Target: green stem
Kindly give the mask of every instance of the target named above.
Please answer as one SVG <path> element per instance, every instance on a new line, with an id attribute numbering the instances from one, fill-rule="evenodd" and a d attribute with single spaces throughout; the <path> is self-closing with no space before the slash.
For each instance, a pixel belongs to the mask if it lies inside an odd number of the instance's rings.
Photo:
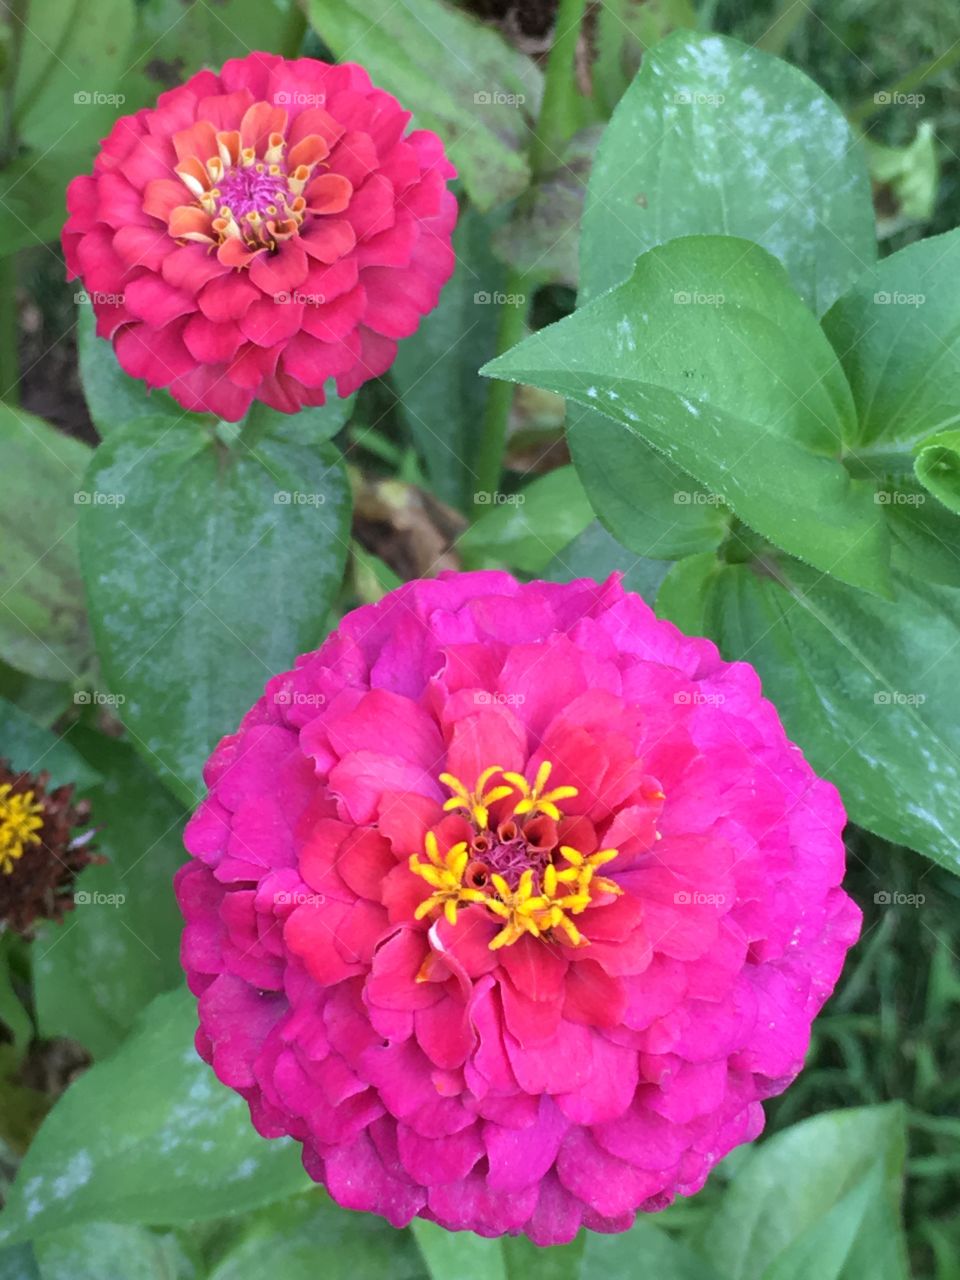
<path id="1" fill-rule="evenodd" d="M 756 48 L 781 57 L 795 30 L 800 26 L 810 9 L 805 0 L 780 0 L 775 18 L 763 35 L 756 42 Z"/>
<path id="2" fill-rule="evenodd" d="M 19 389 L 20 373 L 18 347 L 19 323 L 16 290 L 16 254 L 8 254 L 0 258 L 0 397 L 5 403 L 16 406 L 19 402 Z"/>
<path id="3" fill-rule="evenodd" d="M 547 61 L 543 97 L 528 149 L 531 183 L 521 200 L 520 208 L 528 207 L 534 198 L 537 181 L 556 164 L 570 131 L 565 111 L 574 68 L 575 54 L 587 0 L 560 0 L 553 44 Z M 488 389 L 476 469 L 478 490 L 493 493 L 500 483 L 509 416 L 514 390 L 513 383 L 492 380 Z M 520 341 L 524 335 L 533 281 L 522 272 L 513 269 L 505 281 L 504 292 L 524 300 L 514 305 L 504 304 L 497 336 L 496 354 L 502 354 Z"/>
<path id="4" fill-rule="evenodd" d="M 960 44 L 954 44 L 944 53 L 907 73 L 882 93 L 878 93 L 862 101 L 848 113 L 849 120 L 855 124 L 861 124 L 875 115 L 881 106 L 887 105 L 894 95 L 912 93 L 941 71 L 949 69 L 960 63 Z"/>

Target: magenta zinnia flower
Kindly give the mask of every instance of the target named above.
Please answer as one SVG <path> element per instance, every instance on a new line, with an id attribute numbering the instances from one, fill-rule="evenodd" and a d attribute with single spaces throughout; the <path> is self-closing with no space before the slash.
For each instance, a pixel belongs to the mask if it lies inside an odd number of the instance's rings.
<path id="1" fill-rule="evenodd" d="M 414 332 L 422 316 L 433 308 L 454 266 L 451 237 L 457 203 L 445 184 L 455 173 L 434 133 L 419 131 L 403 134 L 411 116 L 389 94 L 373 87 L 362 67 L 255 53 L 226 63 L 219 74 L 206 70 L 161 96 L 156 107 L 119 119 L 96 159 L 93 175 L 75 178 L 68 189 L 69 219 L 62 234 L 69 279 L 81 277 L 92 299 L 99 335 L 112 339 L 122 368 L 154 387 L 166 387 L 183 407 L 237 421 L 255 398 L 287 413 L 324 402 L 323 383 L 333 377 L 342 397 L 391 366 L 398 340 Z"/>
<path id="2" fill-rule="evenodd" d="M 200 1011 L 199 1051 L 248 1102 L 258 1131 L 302 1141 L 306 1168 L 342 1204 L 405 1224 L 415 1215 L 487 1235 L 524 1232 L 541 1245 L 568 1241 L 581 1225 L 609 1232 L 700 1188 L 714 1163 L 763 1127 L 761 1100 L 783 1090 L 802 1067 L 812 1019 L 831 993 L 861 914 L 839 886 L 844 868 L 842 802 L 788 740 L 750 665 L 721 662 L 713 643 L 686 637 L 618 583 L 521 584 L 503 573 L 471 573 L 412 583 L 349 615 L 322 647 L 270 683 L 237 732 L 221 741 L 206 769 L 210 794 L 188 826 L 186 843 L 195 860 L 179 871 L 177 889 L 186 921 L 182 956 Z"/>

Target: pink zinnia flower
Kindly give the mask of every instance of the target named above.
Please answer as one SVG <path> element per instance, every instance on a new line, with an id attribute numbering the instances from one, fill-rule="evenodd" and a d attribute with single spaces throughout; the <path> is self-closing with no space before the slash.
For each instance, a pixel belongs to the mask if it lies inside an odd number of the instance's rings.
<path id="1" fill-rule="evenodd" d="M 783 1090 L 802 1067 L 810 1029 L 859 930 L 860 912 L 842 890 L 844 810 L 832 784 L 817 778 L 783 729 L 751 666 L 722 662 L 712 642 L 685 637 L 616 581 L 520 584 L 505 573 L 471 573 L 412 583 L 349 615 L 320 649 L 272 680 L 235 735 L 223 739 L 206 768 L 210 795 L 189 824 L 185 843 L 195 859 L 178 873 L 177 890 L 186 921 L 182 956 L 200 1011 L 199 1051 L 248 1102 L 258 1131 L 300 1140 L 307 1169 L 340 1204 L 406 1224 L 414 1215 L 488 1235 L 524 1232 L 541 1245 L 568 1241 L 582 1225 L 605 1232 L 629 1228 L 637 1209 L 652 1211 L 700 1189 L 714 1163 L 762 1128 L 761 1100 Z"/>
<path id="2" fill-rule="evenodd" d="M 95 161 L 93 175 L 76 177 L 67 190 L 70 217 L 62 233 L 69 278 L 81 277 L 91 297 L 99 334 L 112 340 L 123 369 L 154 387 L 166 387 L 183 407 L 238 421 L 255 398 L 287 413 L 324 402 L 323 384 L 332 377 L 342 397 L 391 366 L 399 339 L 412 334 L 454 269 L 450 241 L 457 205 L 446 184 L 455 173 L 437 136 L 424 130 L 403 134 L 411 116 L 389 94 L 373 87 L 362 67 L 257 53 L 226 63 L 219 74 L 206 70 L 160 97 L 156 106 L 119 119 Z"/>

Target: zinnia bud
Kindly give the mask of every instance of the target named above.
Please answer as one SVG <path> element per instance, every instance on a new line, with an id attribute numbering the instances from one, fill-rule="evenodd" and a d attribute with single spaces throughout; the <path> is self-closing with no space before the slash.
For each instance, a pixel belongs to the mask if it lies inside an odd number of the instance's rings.
<path id="1" fill-rule="evenodd" d="M 11 769 L 6 760 L 0 760 L 0 932 L 4 927 L 29 936 L 38 919 L 60 920 L 73 906 L 74 880 L 81 870 L 95 860 L 90 842 L 93 831 L 77 834 L 75 830 L 89 819 L 89 803 L 85 800 L 73 803 L 73 784 L 48 790 L 49 774 L 45 771 L 36 775 Z"/>
<path id="2" fill-rule="evenodd" d="M 784 731 L 749 664 L 722 662 L 713 643 L 684 636 L 618 583 L 520 584 L 505 573 L 475 573 L 411 583 L 348 616 L 322 647 L 277 678 L 207 764 L 208 797 L 187 828 L 188 863 L 176 883 L 186 921 L 182 957 L 200 1009 L 199 1051 L 248 1102 L 260 1133 L 302 1141 L 306 1168 L 339 1203 L 405 1224 L 415 1215 L 486 1235 L 524 1232 L 541 1245 L 569 1241 L 581 1225 L 609 1232 L 700 1188 L 716 1162 L 763 1127 L 761 1100 L 783 1090 L 802 1067 L 812 1020 L 832 990 L 861 915 L 842 889 L 844 812 L 834 786 L 816 776 Z"/>
<path id="3" fill-rule="evenodd" d="M 119 119 L 95 161 L 93 175 L 74 178 L 67 195 L 70 217 L 62 233 L 69 278 L 82 277 L 97 317 L 97 333 L 112 340 L 122 368 L 151 387 L 166 387 L 183 407 L 238 421 L 255 398 L 286 413 L 324 402 L 324 383 L 332 377 L 342 397 L 391 366 L 399 339 L 409 336 L 434 305 L 454 266 L 451 238 L 457 203 L 445 184 L 455 173 L 434 133 L 404 131 L 411 117 L 387 92 L 374 88 L 362 67 L 257 53 L 226 63 L 219 74 L 206 70 L 161 96 L 156 107 Z"/>

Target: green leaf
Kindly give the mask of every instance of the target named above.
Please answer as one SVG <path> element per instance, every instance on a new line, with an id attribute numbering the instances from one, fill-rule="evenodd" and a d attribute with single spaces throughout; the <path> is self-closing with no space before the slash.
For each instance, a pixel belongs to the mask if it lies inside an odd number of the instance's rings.
<path id="1" fill-rule="evenodd" d="M 598 521 L 592 521 L 583 531 L 558 553 L 544 568 L 543 575 L 548 580 L 566 582 L 583 576 L 602 583 L 611 573 L 618 572 L 622 574 L 625 589 L 639 593 L 647 602 L 652 602 L 665 575 L 670 567 L 669 562 L 638 557 L 617 542 Z"/>
<path id="2" fill-rule="evenodd" d="M 729 1280 L 805 1280 L 814 1274 L 818 1280 L 907 1280 L 900 1218 L 900 1203 L 906 1142 L 903 1111 L 899 1104 L 828 1112 L 793 1126 L 752 1149 L 743 1160 L 720 1205 L 702 1234 L 701 1249 Z"/>
<path id="3" fill-rule="evenodd" d="M 960 269 L 960 229 L 915 243 L 879 262 L 836 302 L 823 320 L 823 326 L 846 372 L 856 406 L 858 424 L 852 452 L 866 474 L 882 475 L 885 470 L 908 471 L 912 466 L 911 448 L 928 436 L 951 428 L 960 418 L 960 304 L 953 282 Z"/>
<path id="4" fill-rule="evenodd" d="M 384 1220 L 371 1215 L 345 1212 L 332 1203 L 318 1188 L 306 1195 L 257 1214 L 246 1226 L 243 1239 L 223 1256 L 209 1272 L 208 1280 L 263 1280 L 263 1276 L 274 1275 L 280 1280 L 316 1280 L 321 1271 L 325 1280 L 424 1280 L 423 1264 L 409 1233 L 394 1230 Z"/>
<path id="5" fill-rule="evenodd" d="M 624 546 L 639 555 L 659 559 L 675 559 L 717 547 L 727 532 L 730 510 L 673 461 L 644 443 L 633 430 L 595 410 L 567 401 L 567 439 L 580 479 L 601 521 Z"/>
<path id="6" fill-rule="evenodd" d="M 960 520 L 922 487 L 912 474 L 885 479 L 883 488 L 878 490 L 876 499 L 883 507 L 892 539 L 892 563 L 907 576 L 914 575 L 934 583 L 960 588 Z"/>
<path id="7" fill-rule="evenodd" d="M 529 574 L 539 574 L 557 553 L 588 526 L 594 515 L 574 467 L 567 466 L 540 476 L 518 493 L 477 493 L 476 498 L 484 512 L 458 541 L 457 545 L 467 569 L 500 565 Z"/>
<path id="8" fill-rule="evenodd" d="M 90 1223 L 81 1231 L 60 1232 L 36 1243 L 35 1250 L 41 1280 L 195 1280 L 197 1273 L 172 1234 L 162 1235 L 137 1226 L 108 1223 Z"/>
<path id="9" fill-rule="evenodd" d="M 221 1217 L 280 1200 L 310 1186 L 291 1140 L 266 1141 L 252 1128 L 246 1103 L 235 1092 L 221 1085 L 195 1052 L 196 1001 L 185 989 L 157 997 L 149 1006 L 138 1029 L 112 1058 L 91 1068 L 65 1092 L 43 1124 L 20 1169 L 3 1214 L 0 1241 L 12 1243 L 108 1218 L 118 1222 L 164 1225 Z"/>
<path id="10" fill-rule="evenodd" d="M 506 1263 L 507 1277 L 511 1280 L 528 1280 L 533 1277 L 537 1280 L 581 1280 L 581 1260 L 586 1242 L 587 1233 L 580 1233 L 575 1240 L 566 1245 L 554 1246 L 538 1246 L 525 1236 L 503 1237 L 500 1241 Z"/>
<path id="11" fill-rule="evenodd" d="M 14 985 L 8 934 L 6 939 L 0 939 L 0 1021 L 8 1031 L 15 1058 L 19 1059 L 32 1038 L 33 1030 L 31 1019 Z"/>
<path id="12" fill-rule="evenodd" d="M 888 534 L 869 483 L 851 478 L 836 456 L 855 429 L 850 393 L 837 360 L 814 319 L 791 288 L 782 267 L 757 245 L 727 237 L 689 237 L 655 248 L 638 260 L 631 279 L 570 316 L 536 333 L 481 370 L 486 374 L 542 386 L 601 410 L 723 499 L 748 526 L 793 554 L 849 583 L 883 595 L 889 592 Z M 621 466 L 630 466 L 628 449 Z"/>
<path id="13" fill-rule="evenodd" d="M 416 334 L 401 343 L 390 376 L 398 394 L 400 408 L 426 467 L 434 491 L 452 506 L 463 507 L 469 502 L 475 486 L 470 461 L 474 455 L 488 388 L 477 376 L 477 369 L 495 353 L 504 282 L 507 274 L 502 264 L 495 259 L 490 248 L 491 229 L 499 222 L 468 207 L 462 214 L 452 237 L 457 265 L 434 310 L 422 320 Z"/>
<path id="14" fill-rule="evenodd" d="M 469 1233 L 448 1231 L 434 1223 L 415 1218 L 411 1224 L 411 1230 L 422 1254 L 431 1280 L 509 1280 L 500 1240 L 495 1238 L 489 1239 Z"/>
<path id="15" fill-rule="evenodd" d="M 81 793 L 101 782 L 100 773 L 71 745 L 72 729 L 59 736 L 37 723 L 19 708 L 0 697 L 0 756 L 8 760 L 12 768 L 35 773 L 46 770 L 50 775 L 50 785 L 54 787 L 73 783 Z"/>
<path id="16" fill-rule="evenodd" d="M 917 477 L 928 490 L 954 513 L 960 514 L 960 429 L 937 433 L 919 444 L 915 465 Z"/>
<path id="17" fill-rule="evenodd" d="M 124 112 L 125 100 L 119 92 L 121 79 L 129 63 L 129 53 L 135 29 L 134 0 L 30 0 L 23 18 L 24 31 L 14 88 L 14 118 L 19 141 L 39 152 L 69 143 L 77 160 L 89 143 L 108 132 L 115 118 Z"/>
<path id="18" fill-rule="evenodd" d="M 638 1263 L 642 1261 L 643 1273 L 659 1280 L 728 1280 L 723 1275 L 685 1244 L 674 1240 L 670 1235 L 641 1214 L 628 1232 L 616 1235 L 588 1235 L 584 1252 L 580 1280 L 634 1280 L 638 1273 Z"/>
<path id="19" fill-rule="evenodd" d="M 34 983 L 38 1022 L 42 1036 L 71 1036 L 86 1046 L 96 1058 L 104 1057 L 121 1043 L 142 1009 L 155 995 L 179 985 L 182 976 L 177 955 L 182 921 L 172 890 L 172 877 L 184 858 L 181 840 L 183 813 L 127 745 L 89 732 L 72 739 L 84 747 L 104 778 L 101 785 L 89 791 L 91 818 L 98 829 L 95 846 L 108 862 L 87 868 L 77 881 L 76 907 L 63 924 L 46 927 L 34 949 Z"/>
<path id="20" fill-rule="evenodd" d="M 851 820 L 893 842 L 906 845 L 957 871 L 960 867 L 960 706 L 954 659 L 960 645 L 960 597 L 957 592 L 898 575 L 895 605 L 852 590 L 794 561 L 754 566 L 707 564 L 708 557 L 696 557 L 697 564 L 682 561 L 664 583 L 657 609 L 691 630 L 712 636 L 727 659 L 753 663 L 791 738 L 799 744 L 817 772 L 831 779 L 840 789 Z M 679 617 L 670 600 L 686 597 L 685 615 Z M 695 601 L 699 601 L 701 624 L 696 626 Z"/>
<path id="21" fill-rule="evenodd" d="M 89 447 L 55 430 L 41 419 L 0 404 L 0 540 L 4 550 L 0 565 L 0 656 L 16 668 L 34 676 L 57 681 L 79 680 L 92 660 L 76 546 L 83 476 L 90 454 Z"/>
<path id="22" fill-rule="evenodd" d="M 697 233 L 734 235 L 757 242 L 782 261 L 797 291 L 819 315 L 874 261 L 876 254 L 873 211 L 865 162 L 856 139 L 838 107 L 802 72 L 778 59 L 723 36 L 682 31 L 671 35 L 644 58 L 642 69 L 616 109 L 598 150 L 584 214 L 581 279 L 586 296 L 592 297 L 625 278 L 638 254 L 675 237 Z M 695 278 L 675 282 L 678 289 L 707 288 Z"/>
<path id="23" fill-rule="evenodd" d="M 28 1244 L 7 1249 L 0 1250 L 0 1280 L 42 1280 L 36 1265 L 32 1248 Z"/>
<path id="24" fill-rule="evenodd" d="M 440 0 L 309 0 L 307 11 L 314 29 L 339 57 L 358 61 L 368 70 L 374 82 L 396 96 L 406 109 L 413 111 L 416 124 L 440 134 L 474 204 L 483 212 L 516 197 L 528 185 L 530 174 L 525 155 L 531 122 L 536 119 L 542 87 L 540 74 L 534 63 L 495 31 Z"/>
<path id="25" fill-rule="evenodd" d="M 330 603 L 339 585 L 348 543 L 349 494 L 342 460 L 329 445 L 318 449 L 267 438 L 249 452 L 240 444 L 230 452 L 195 426 L 175 426 L 147 421 L 113 435 L 98 450 L 86 485 L 104 499 L 83 507 L 81 550 L 98 648 L 109 688 L 125 699 L 120 711 L 137 747 L 188 804 L 195 803 L 203 762 L 220 737 L 234 728 L 272 675 L 292 665 L 297 654 L 320 643 Z"/>

